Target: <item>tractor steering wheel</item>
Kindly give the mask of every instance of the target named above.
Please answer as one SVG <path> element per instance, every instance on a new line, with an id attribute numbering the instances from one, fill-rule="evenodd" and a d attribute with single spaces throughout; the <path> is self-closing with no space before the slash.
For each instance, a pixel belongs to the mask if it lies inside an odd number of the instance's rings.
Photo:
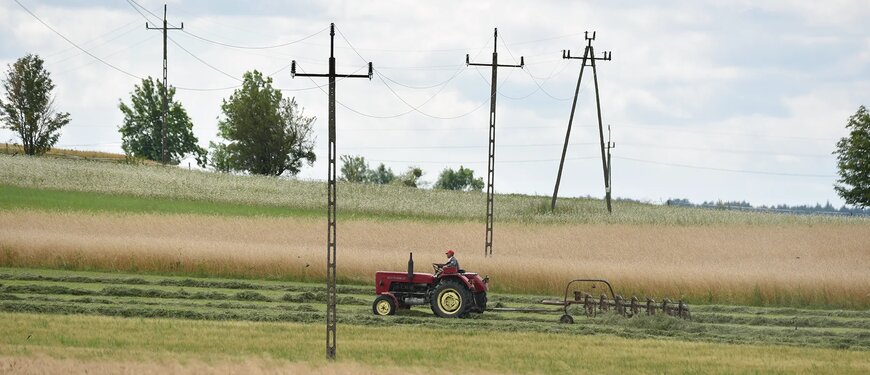
<path id="1" fill-rule="evenodd" d="M 443 266 L 442 264 L 434 263 L 432 263 L 433 268 L 436 272 L 440 271 Z"/>

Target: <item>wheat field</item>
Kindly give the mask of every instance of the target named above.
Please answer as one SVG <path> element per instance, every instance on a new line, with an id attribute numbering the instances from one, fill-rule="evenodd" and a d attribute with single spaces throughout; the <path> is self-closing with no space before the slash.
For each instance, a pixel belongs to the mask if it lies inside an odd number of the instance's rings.
<path id="1" fill-rule="evenodd" d="M 406 270 L 409 251 L 414 253 L 417 271 L 429 271 L 431 262 L 444 262 L 444 249 L 455 248 L 464 269 L 489 275 L 496 291 L 559 295 L 568 279 L 585 277 L 607 278 L 622 295 L 685 298 L 692 302 L 863 308 L 870 306 L 870 226 L 833 225 L 775 226 L 668 226 L 549 224 L 506 223 L 495 226 L 494 257 L 483 258 L 484 225 L 474 222 L 448 222 L 440 223 L 404 221 L 348 220 L 339 222 L 337 256 L 339 281 L 371 284 L 376 270 Z M 187 215 L 142 215 L 11 211 L 0 211 L 0 265 L 9 266 L 89 269 L 301 280 L 323 280 L 325 273 L 325 221 L 308 218 L 245 218 Z"/>

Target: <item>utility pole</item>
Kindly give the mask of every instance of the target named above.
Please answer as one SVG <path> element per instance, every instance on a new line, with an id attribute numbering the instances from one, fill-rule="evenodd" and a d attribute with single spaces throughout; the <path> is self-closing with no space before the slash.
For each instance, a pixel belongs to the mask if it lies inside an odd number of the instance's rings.
<path id="1" fill-rule="evenodd" d="M 520 56 L 520 65 L 512 65 L 498 64 L 497 43 L 497 28 L 494 29 L 494 42 L 492 59 L 492 63 L 487 64 L 483 63 L 472 63 L 468 54 L 466 54 L 466 66 L 489 66 L 492 68 L 491 89 L 491 103 L 489 125 L 489 141 L 488 145 L 489 151 L 488 158 L 487 191 L 487 207 L 485 251 L 485 257 L 493 255 L 492 254 L 494 199 L 494 178 L 495 156 L 495 136 L 497 85 L 497 67 L 504 67 L 523 68 L 524 64 L 523 56 Z"/>
<path id="2" fill-rule="evenodd" d="M 151 30 L 162 30 L 163 34 L 163 109 L 161 129 L 161 163 L 165 165 L 167 163 L 166 156 L 166 128 L 168 108 L 168 74 L 167 51 L 167 30 L 183 30 L 183 22 L 181 23 L 181 27 L 168 27 L 167 16 L 167 7 L 165 3 L 164 10 L 163 27 L 150 27 L 146 21 L 146 29 Z"/>
<path id="3" fill-rule="evenodd" d="M 607 207 L 609 212 L 612 212 L 611 203 L 612 177 L 612 168 L 611 149 L 615 148 L 615 143 L 611 141 L 611 128 L 608 124 L 608 137 L 606 149 L 607 149 L 607 170 L 606 195 Z"/>
<path id="4" fill-rule="evenodd" d="M 605 150 L 598 83 L 597 76 L 596 61 L 602 60 L 607 61 L 611 60 L 612 52 L 603 52 L 603 57 L 595 57 L 592 42 L 595 38 L 595 31 L 590 39 L 588 31 L 583 34 L 587 42 L 583 57 L 572 57 L 569 50 L 563 50 L 562 55 L 563 59 L 582 59 L 582 63 L 576 87 L 561 158 L 553 195 L 551 205 L 551 210 L 555 210 L 556 202 L 565 159 L 578 98 L 580 86 L 585 66 L 590 66 L 593 71 L 595 93 L 601 149 L 601 153 L 608 211 L 611 212 L 610 200 L 609 175 L 609 163 L 606 158 L 605 154 Z"/>
<path id="5" fill-rule="evenodd" d="M 336 131 L 335 107 L 336 78 L 366 78 L 371 80 L 373 73 L 372 62 L 368 63 L 368 75 L 337 74 L 334 53 L 334 47 L 335 25 L 330 23 L 330 56 L 328 60 L 329 72 L 325 74 L 296 73 L 296 60 L 291 61 L 291 77 L 327 77 L 329 82 L 328 101 L 328 200 L 327 204 L 328 214 L 327 272 L 327 322 L 326 355 L 329 360 L 334 360 L 336 353 L 336 325 L 337 321 L 336 310 L 336 201 Z"/>

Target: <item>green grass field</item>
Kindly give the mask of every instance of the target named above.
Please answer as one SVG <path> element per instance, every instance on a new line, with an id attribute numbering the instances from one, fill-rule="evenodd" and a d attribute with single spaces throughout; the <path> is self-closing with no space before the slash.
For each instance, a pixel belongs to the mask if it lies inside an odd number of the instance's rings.
<path id="1" fill-rule="evenodd" d="M 178 213 L 182 212 L 216 214 L 275 215 L 282 209 L 290 211 L 288 215 L 325 215 L 326 188 L 323 182 L 256 176 L 243 176 L 188 170 L 171 167 L 119 164 L 48 158 L 16 157 L 0 155 L 0 182 L 10 194 L 33 196 L 27 198 L 34 207 L 66 207 L 71 209 L 104 211 L 121 210 L 127 205 L 134 211 Z M 582 198 L 560 198 L 557 211 L 550 212 L 550 198 L 545 196 L 511 195 L 497 195 L 496 221 L 540 223 L 577 223 L 653 225 L 808 225 L 825 223 L 867 225 L 869 218 L 785 215 L 660 206 L 616 200 L 613 215 L 608 214 L 601 200 Z M 467 221 L 483 221 L 485 216 L 485 193 L 418 189 L 390 185 L 386 186 L 340 183 L 338 189 L 341 215 L 346 218 L 362 218 Z M 64 195 L 58 192 L 98 193 L 94 195 Z M 8 190 L 12 188 L 37 189 L 33 192 Z M 9 206 L 16 204 L 7 199 L 2 204 Z M 107 203 L 98 202 L 110 196 Z"/>
<path id="2" fill-rule="evenodd" d="M 610 314 L 588 319 L 578 312 L 576 325 L 558 324 L 559 313 L 490 312 L 458 320 L 436 318 L 427 307 L 419 307 L 388 317 L 375 317 L 371 311 L 373 292 L 368 286 L 340 286 L 339 291 L 339 359 L 374 367 L 431 368 L 444 360 L 437 353 L 450 352 L 457 363 L 482 372 L 513 373 L 615 372 L 625 368 L 642 373 L 675 372 L 692 373 L 803 372 L 860 373 L 870 369 L 870 311 L 822 310 L 728 306 L 693 306 L 691 321 L 662 316 L 626 318 Z M 322 285 L 269 281 L 153 276 L 146 275 L 9 268 L 0 268 L 0 330 L 0 356 L 26 357 L 35 355 L 96 360 L 173 360 L 180 361 L 264 357 L 273 360 L 323 365 L 324 295 Z M 542 296 L 494 294 L 490 306 L 532 307 Z M 457 349 L 457 336 L 477 350 Z"/>
<path id="3" fill-rule="evenodd" d="M 0 209 L 27 209 L 57 211 L 71 211 L 125 213 L 195 214 L 200 215 L 243 216 L 288 217 L 302 217 L 321 216 L 322 212 L 309 209 L 294 209 L 282 207 L 220 202 L 213 202 L 178 199 L 160 199 L 91 192 L 47 190 L 26 188 L 4 185 L 0 185 Z"/>

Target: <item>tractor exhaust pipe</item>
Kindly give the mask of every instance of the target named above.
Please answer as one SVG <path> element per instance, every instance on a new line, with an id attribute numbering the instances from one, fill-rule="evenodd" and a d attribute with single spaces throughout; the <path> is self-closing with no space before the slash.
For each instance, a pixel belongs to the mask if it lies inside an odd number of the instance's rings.
<path id="1" fill-rule="evenodd" d="M 413 273 L 414 265 L 413 258 L 413 254 L 411 251 L 408 263 L 408 279 L 409 281 L 413 279 Z"/>

